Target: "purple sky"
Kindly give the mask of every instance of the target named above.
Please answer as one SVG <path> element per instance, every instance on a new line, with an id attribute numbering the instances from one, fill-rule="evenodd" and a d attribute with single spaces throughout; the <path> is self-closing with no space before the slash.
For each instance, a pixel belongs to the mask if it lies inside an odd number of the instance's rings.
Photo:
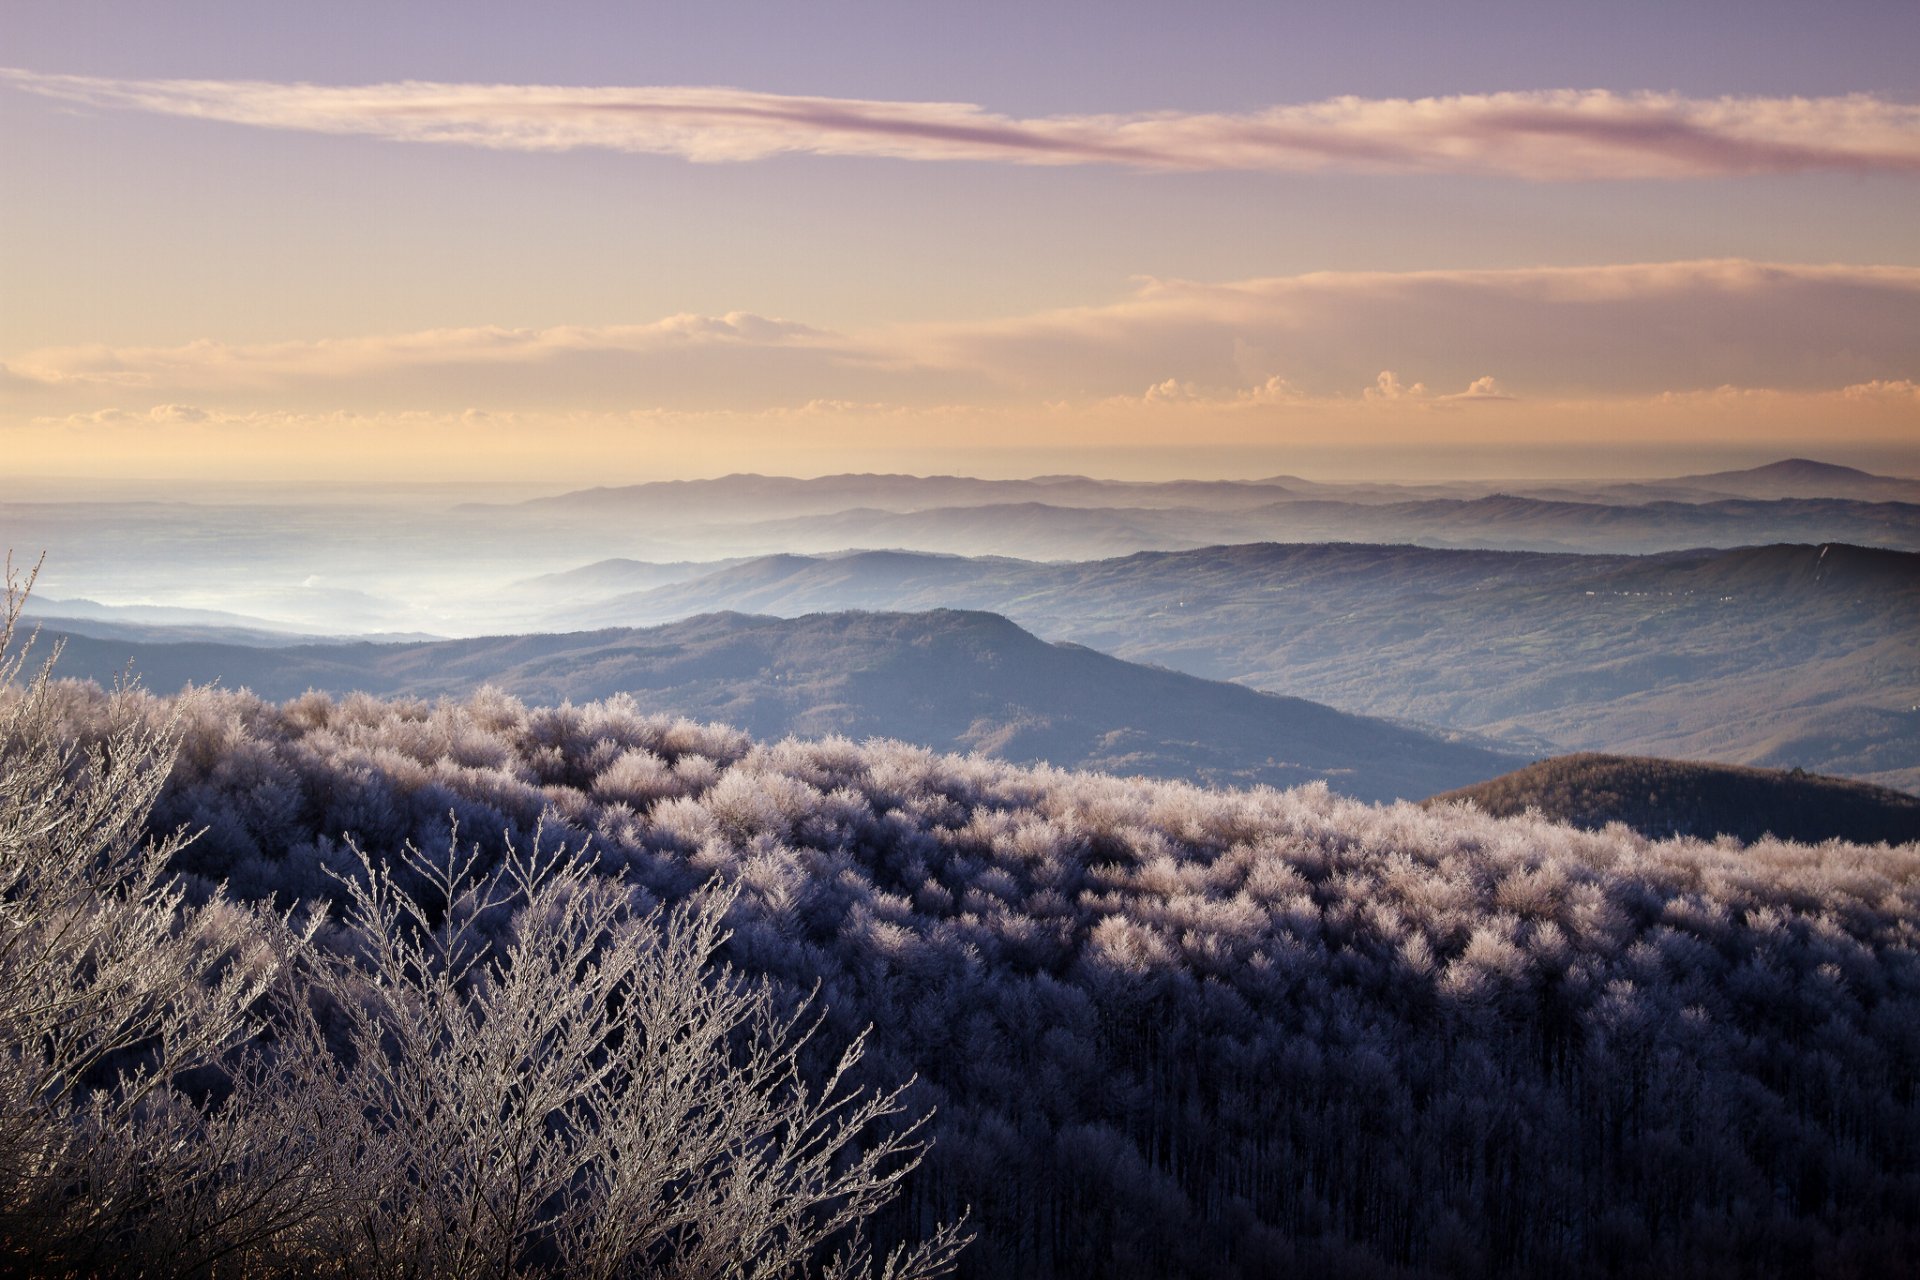
<path id="1" fill-rule="evenodd" d="M 487 0 L 299 3 L 178 1 L 162 5 L 91 0 L 12 0 L 5 15 L 7 61 L 39 70 L 126 77 L 246 78 L 346 82 L 417 79 L 563 83 L 732 84 L 774 92 L 981 101 L 1021 115 L 1130 108 L 1226 109 L 1341 95 L 1412 96 L 1538 88 L 1672 89 L 1694 95 L 1879 93 L 1910 100 L 1920 88 L 1920 7 L 1908 2 L 1806 4 L 1803 0 L 1612 0 L 1608 3 L 1208 3 L 1028 3 L 981 0 L 966 4 L 787 2 L 504 4 Z"/>

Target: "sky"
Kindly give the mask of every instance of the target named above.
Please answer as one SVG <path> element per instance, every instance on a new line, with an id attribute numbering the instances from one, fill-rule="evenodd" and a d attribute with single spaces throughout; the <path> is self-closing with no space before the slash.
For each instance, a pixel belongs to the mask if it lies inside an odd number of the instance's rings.
<path id="1" fill-rule="evenodd" d="M 1920 474 L 1920 4 L 1902 3 L 1321 4 L 495 3 L 8 3 L 0 21 L 0 475 L 338 481 L 630 481 L 743 471 L 1358 477 L 1659 474 L 1797 455 Z"/>

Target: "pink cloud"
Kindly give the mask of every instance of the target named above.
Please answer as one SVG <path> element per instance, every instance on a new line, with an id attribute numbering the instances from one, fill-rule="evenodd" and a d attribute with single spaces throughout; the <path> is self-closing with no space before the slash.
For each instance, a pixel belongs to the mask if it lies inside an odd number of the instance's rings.
<path id="1" fill-rule="evenodd" d="M 1867 382 L 1846 386 L 1841 393 L 1846 399 L 1862 401 L 1920 402 L 1920 384 L 1910 379 L 1875 379 Z"/>
<path id="2" fill-rule="evenodd" d="M 1525 397 L 1527 402 L 1703 392 L 1723 386 L 1813 392 L 1847 388 L 1854 401 L 1913 405 L 1912 334 L 1920 330 L 1920 267 L 1701 262 L 1477 271 L 1326 273 L 1214 283 L 1151 281 L 1111 303 L 986 320 L 910 324 L 843 333 L 746 313 L 672 316 L 644 323 L 513 328 L 485 326 L 258 344 L 202 340 L 174 346 L 77 346 L 8 353 L 0 398 L 43 413 L 174 402 L 227 411 L 297 405 L 306 409 L 615 411 L 650 405 L 678 409 L 753 410 L 812 402 L 1000 406 L 1117 400 L 1231 410 L 1335 401 L 1455 405 Z"/>
<path id="3" fill-rule="evenodd" d="M 1343 98 L 1236 113 L 1157 112 L 1013 118 L 967 103 L 881 101 L 764 93 L 725 87 L 578 87 L 405 82 L 352 87 L 253 81 L 124 80 L 0 70 L 22 90 L 72 102 L 279 129 L 530 151 L 590 148 L 674 156 L 701 163 L 752 161 L 783 153 L 1047 165 L 1105 164 L 1156 170 L 1485 174 L 1542 181 L 1671 178 L 1819 171 L 1920 173 L 1920 107 L 1868 95 L 1816 98 L 1687 98 L 1675 94 L 1566 90 L 1474 94 L 1418 99 Z"/>
<path id="4" fill-rule="evenodd" d="M 1493 377 L 1489 375 L 1475 378 L 1464 391 L 1441 397 L 1445 401 L 1510 401 L 1517 398 L 1511 394 Z"/>
<path id="5" fill-rule="evenodd" d="M 1310 396 L 1340 395 L 1371 384 L 1367 398 L 1383 401 L 1408 395 L 1415 381 L 1468 398 L 1658 394 L 1664 390 L 1733 384 L 1812 390 L 1859 384 L 1905 371 L 1920 322 L 1920 267 L 1706 261 L 1580 267 L 1401 272 L 1326 272 L 1225 282 L 1152 280 L 1114 302 L 986 321 L 923 325 L 871 337 L 929 364 L 977 371 L 1007 386 L 1045 389 L 1084 385 L 1106 394 L 1138 394 L 1138 370 L 1201 387 L 1241 386 L 1249 350 Z M 1502 370 L 1499 382 L 1484 382 L 1489 368 Z"/>
<path id="6" fill-rule="evenodd" d="M 1374 384 L 1363 391 L 1363 398 L 1368 401 L 1389 402 L 1411 399 L 1422 399 L 1428 396 L 1428 391 L 1423 383 L 1404 384 L 1396 373 L 1384 370 L 1377 375 Z"/>
<path id="7" fill-rule="evenodd" d="M 291 380 L 352 378 L 408 368 L 545 363 L 569 355 L 670 353 L 700 348 L 758 349 L 832 344 L 832 335 L 805 325 L 735 311 L 722 316 L 679 314 L 644 324 L 564 325 L 533 329 L 479 326 L 349 338 L 237 345 L 204 339 L 172 347 L 113 347 L 94 345 L 42 349 L 15 359 L 12 372 L 22 382 L 119 386 L 269 385 Z"/>

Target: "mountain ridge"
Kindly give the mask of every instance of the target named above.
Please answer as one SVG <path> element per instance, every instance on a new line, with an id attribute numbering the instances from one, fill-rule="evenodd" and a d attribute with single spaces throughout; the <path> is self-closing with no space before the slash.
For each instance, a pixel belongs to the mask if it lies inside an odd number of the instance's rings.
<path id="1" fill-rule="evenodd" d="M 650 592 L 616 594 L 572 609 L 572 621 L 650 623 L 729 607 L 792 616 L 829 608 L 924 609 L 946 606 L 1000 611 L 1036 634 L 1203 676 L 1296 693 L 1346 710 L 1535 744 L 1535 751 L 1597 750 L 1821 769 L 1905 789 L 1920 787 L 1920 686 L 1920 554 L 1831 543 L 1698 550 L 1641 557 L 1426 548 L 1408 545 L 1255 543 L 1063 563 L 935 558 L 894 551 L 752 562 Z"/>
<path id="2" fill-rule="evenodd" d="M 898 739 L 946 750 L 981 750 L 1008 760 L 1229 785 L 1296 785 L 1317 780 L 1362 799 L 1414 798 L 1505 771 L 1525 758 L 1312 702 L 1122 660 L 1088 647 L 1051 645 L 998 614 L 974 610 L 934 610 L 921 613 L 840 612 L 789 619 L 716 612 L 655 628 L 493 637 L 411 644 L 338 644 L 259 649 L 228 645 L 144 645 L 71 637 L 62 659 L 62 673 L 106 680 L 132 662 L 150 687 L 161 692 L 216 679 L 277 701 L 312 690 L 422 696 L 459 695 L 488 684 L 548 704 L 629 694 L 647 708 L 732 724 L 760 737 L 841 735 Z"/>

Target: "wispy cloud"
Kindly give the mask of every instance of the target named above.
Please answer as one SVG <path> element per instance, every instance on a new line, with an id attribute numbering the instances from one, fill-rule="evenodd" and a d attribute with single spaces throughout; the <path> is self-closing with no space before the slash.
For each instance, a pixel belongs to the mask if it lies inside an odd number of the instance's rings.
<path id="1" fill-rule="evenodd" d="M 926 365 L 971 369 L 1008 386 L 1059 396 L 1079 390 L 1138 395 L 1140 370 L 1198 388 L 1232 388 L 1277 375 L 1313 395 L 1346 394 L 1361 386 L 1375 402 L 1404 397 L 1420 382 L 1431 388 L 1468 387 L 1462 396 L 1633 395 L 1727 383 L 1813 390 L 1907 375 L 1913 364 L 1913 334 L 1920 331 L 1920 267 L 1813 265 L 1707 260 L 1575 267 L 1399 272 L 1328 272 L 1221 283 L 1148 279 L 1129 297 L 1110 303 L 978 322 L 927 325 L 873 336 Z M 1500 384 L 1482 382 L 1489 370 L 1499 370 Z"/>
<path id="2" fill-rule="evenodd" d="M 1564 268 L 1312 274 L 1217 283 L 1149 280 L 1112 303 L 979 321 L 915 324 L 842 332 L 746 313 L 673 316 L 647 323 L 526 328 L 469 327 L 294 342 L 62 347 L 7 354 L 1 396 L 37 413 L 96 409 L 106 397 L 251 409 L 295 403 L 315 411 L 347 406 L 444 412 L 467 408 L 613 412 L 652 405 L 680 410 L 756 411 L 811 402 L 1000 406 L 1123 400 L 1258 410 L 1332 401 L 1462 407 L 1478 402 L 1645 396 L 1729 385 L 1803 391 L 1856 387 L 1855 396 L 1912 405 L 1913 334 L 1920 331 L 1920 267 L 1694 262 Z"/>
<path id="3" fill-rule="evenodd" d="M 702 163 L 753 161 L 784 153 L 1047 165 L 1116 165 L 1152 170 L 1483 174 L 1542 181 L 1677 178 L 1818 171 L 1920 173 L 1920 107 L 1869 95 L 1816 98 L 1725 97 L 1701 100 L 1668 93 L 1556 90 L 1406 99 L 1339 98 L 1238 113 L 1161 112 L 1012 117 L 966 103 L 908 102 L 772 94 L 725 87 L 583 87 L 405 82 L 356 87 L 250 81 L 130 80 L 0 70 L 0 75 L 26 91 L 94 107 L 128 109 L 269 128 L 530 151 L 590 148 L 674 156 Z"/>
<path id="4" fill-rule="evenodd" d="M 834 337 L 810 326 L 736 311 L 722 316 L 681 314 L 648 323 L 534 328 L 478 326 L 337 339 L 241 345 L 206 339 L 170 347 L 115 347 L 92 345 L 41 349 L 18 358 L 8 372 L 21 382 L 139 387 L 190 386 L 270 386 L 309 380 L 339 380 L 381 375 L 401 369 L 548 363 L 568 356 L 682 354 L 704 348 L 829 347 Z"/>

